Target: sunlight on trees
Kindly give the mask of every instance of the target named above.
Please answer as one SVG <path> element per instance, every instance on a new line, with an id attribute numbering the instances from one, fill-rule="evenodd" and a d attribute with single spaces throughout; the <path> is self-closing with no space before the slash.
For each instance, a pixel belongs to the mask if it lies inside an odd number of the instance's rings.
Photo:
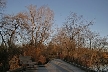
<path id="1" fill-rule="evenodd" d="M 42 65 L 46 63 L 46 58 L 48 58 L 50 60 L 55 58 L 59 58 L 65 60 L 78 64 L 87 68 L 95 68 L 99 69 L 100 64 L 101 65 L 108 65 L 108 38 L 107 36 L 103 37 L 100 37 L 99 33 L 93 32 L 94 31 L 90 30 L 90 26 L 94 24 L 94 22 L 92 21 L 85 21 L 87 20 L 83 19 L 83 16 L 72 12 L 68 17 L 67 16 L 66 22 L 64 22 L 62 27 L 57 29 L 57 30 L 58 31 L 53 34 L 52 28 L 53 30 L 54 18 L 54 12 L 47 6 L 42 6 L 38 8 L 39 7 L 32 5 L 30 5 L 26 7 L 27 9 L 27 11 L 16 13 L 18 14 L 9 15 L 11 14 L 4 14 L 0 21 L 0 41 L 0 68 L 9 69 L 9 64 L 11 67 L 10 69 L 14 69 L 20 66 L 16 66 L 18 65 L 18 57 L 19 55 L 30 56 L 34 59 L 32 60 L 40 63 L 40 61 Z M 4 0 L 0 0 L 0 6 L 1 8 L 5 6 Z M 17 59 L 17 62 L 13 63 L 14 60 Z M 3 6 L 2 3 L 1 3 L 3 1 Z M 53 35 L 52 37 L 50 36 Z"/>
<path id="2" fill-rule="evenodd" d="M 108 55 L 106 54 L 108 51 L 105 47 L 106 46 L 108 46 L 108 40 L 107 42 L 108 38 L 107 37 L 101 38 L 100 39 L 99 33 L 93 32 L 90 30 L 89 26 L 92 25 L 93 25 L 93 21 L 88 22 L 88 21 L 83 20 L 83 16 L 79 16 L 75 13 L 71 13 L 68 17 L 66 22 L 64 23 L 63 27 L 59 29 L 57 33 L 55 35 L 53 39 L 52 37 L 52 43 L 58 45 L 59 47 L 55 49 L 58 50 L 56 53 L 57 54 L 63 55 L 62 56 L 61 60 L 62 59 L 73 62 L 74 63 L 76 63 L 85 67 L 92 68 L 94 68 L 94 65 L 95 67 L 96 65 L 95 69 L 96 67 L 99 70 L 100 65 L 105 64 L 103 65 L 107 64 L 102 61 L 105 61 L 106 63 L 107 57 L 106 59 L 104 55 L 105 53 L 108 57 Z M 107 63 L 108 65 L 108 62 Z"/>

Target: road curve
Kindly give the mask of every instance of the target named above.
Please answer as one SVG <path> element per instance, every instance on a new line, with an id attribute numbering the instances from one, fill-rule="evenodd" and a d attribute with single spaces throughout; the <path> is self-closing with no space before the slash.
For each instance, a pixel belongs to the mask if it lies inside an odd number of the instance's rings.
<path id="1" fill-rule="evenodd" d="M 65 62 L 59 59 L 55 59 L 51 61 L 44 66 L 38 66 L 37 70 L 27 70 L 23 72 L 86 72 L 76 67 Z"/>

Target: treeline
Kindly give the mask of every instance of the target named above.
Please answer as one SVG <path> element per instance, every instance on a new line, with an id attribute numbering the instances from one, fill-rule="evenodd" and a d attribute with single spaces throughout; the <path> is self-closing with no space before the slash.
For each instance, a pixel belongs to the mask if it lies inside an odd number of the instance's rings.
<path id="1" fill-rule="evenodd" d="M 81 67 L 83 66 L 84 68 L 95 69 L 97 71 L 99 71 L 103 69 L 104 70 L 106 69 L 107 71 L 108 59 L 108 47 L 107 49 L 108 44 L 108 40 L 107 36 L 105 37 L 100 37 L 99 33 L 93 32 L 90 30 L 90 26 L 94 24 L 94 22 L 92 21 L 86 21 L 84 20 L 82 14 L 81 16 L 77 16 L 79 15 L 75 13 L 71 13 L 68 17 L 66 21 L 63 25 L 63 27 L 62 27 L 57 30 L 57 32 L 52 39 L 52 41 L 50 42 L 48 47 L 51 48 L 55 49 L 51 51 L 53 51 L 54 52 L 50 52 L 54 54 L 54 53 L 58 55 L 59 57 L 60 58 L 64 60 L 72 63 L 77 64 Z"/>
<path id="2" fill-rule="evenodd" d="M 56 28 L 55 31 L 53 27 L 54 25 L 54 12 L 47 6 L 42 6 L 38 8 L 38 7 L 33 5 L 29 5 L 28 7 L 27 5 L 27 11 L 18 13 L 13 15 L 8 14 L 4 14 L 1 18 L 0 23 L 0 39 L 1 43 L 0 48 L 0 68 L 2 68 L 2 70 L 7 70 L 10 68 L 10 64 L 9 61 L 15 56 L 23 55 L 28 56 L 32 56 L 33 60 L 37 62 L 43 54 L 46 58 L 59 58 L 63 59 L 80 64 L 87 67 L 93 67 L 96 63 L 99 64 L 108 64 L 107 58 L 103 56 L 108 52 L 108 50 L 104 47 L 108 45 L 107 38 L 108 37 L 100 37 L 99 34 L 90 30 L 90 26 L 94 24 L 93 21 L 86 21 L 84 20 L 82 15 L 80 16 L 79 16 L 75 13 L 71 13 L 68 17 L 66 21 L 61 28 Z"/>
<path id="3" fill-rule="evenodd" d="M 1 51 L 0 55 L 1 53 L 1 60 L 0 59 L 1 66 L 6 64 L 10 64 L 8 63 L 4 62 L 6 61 L 9 62 L 14 55 L 18 55 L 22 54 L 31 56 L 37 61 L 38 60 L 38 56 L 41 56 L 40 55 L 40 50 L 41 51 L 43 51 L 45 47 L 45 43 L 46 43 L 52 31 L 51 32 L 51 27 L 53 23 L 54 14 L 52 10 L 48 7 L 47 6 L 43 6 L 39 8 L 35 7 L 37 6 L 31 5 L 27 7 L 28 11 L 22 12 L 17 13 L 19 14 L 14 15 L 4 14 L 0 21 L 0 30 L 1 46 L 0 46 Z M 4 52 L 5 53 L 7 57 L 4 56 L 2 52 Z M 2 54 L 4 58 L 5 57 L 4 59 L 2 58 Z M 39 51 L 37 51 L 38 49 Z M 38 55 L 38 52 L 39 54 L 39 55 Z M 4 61 L 3 63 L 2 61 Z M 42 53 L 44 52 L 41 52 Z M 6 54 L 7 53 L 9 54 Z"/>

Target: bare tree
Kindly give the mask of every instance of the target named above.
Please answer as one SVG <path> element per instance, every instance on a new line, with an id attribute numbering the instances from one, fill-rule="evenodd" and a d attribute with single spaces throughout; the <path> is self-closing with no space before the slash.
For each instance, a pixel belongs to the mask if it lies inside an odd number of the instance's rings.
<path id="1" fill-rule="evenodd" d="M 0 17 L 1 19 L 3 14 L 2 11 L 6 6 L 6 0 L 0 0 Z M 2 41 L 2 43 L 5 43 L 5 41 L 2 34 L 3 32 L 0 30 L 0 34 Z M 0 23 L 0 28 L 1 30 L 2 25 Z"/>
<path id="2" fill-rule="evenodd" d="M 104 49 L 106 45 L 107 47 L 108 43 L 108 41 L 107 43 L 108 38 L 106 37 L 98 37 L 94 39 L 93 44 L 94 48 Z"/>
<path id="3" fill-rule="evenodd" d="M 45 40 L 47 40 L 50 35 L 51 31 L 51 27 L 53 23 L 54 14 L 52 10 L 50 10 L 50 8 L 46 6 L 43 6 L 37 9 L 36 10 L 36 6 L 31 5 L 27 7 L 29 11 L 28 13 L 29 21 L 27 22 L 31 25 L 30 29 L 31 27 L 31 33 L 32 37 L 31 40 L 32 46 L 34 43 L 36 47 L 37 43 L 41 43 L 40 44 L 45 42 Z"/>
<path id="4" fill-rule="evenodd" d="M 92 43 L 95 38 L 99 36 L 99 34 L 91 31 L 89 30 L 87 30 L 86 33 L 86 37 L 89 41 L 89 46 L 90 50 L 92 47 Z"/>
<path id="5" fill-rule="evenodd" d="M 25 14 L 20 13 L 16 15 L 4 15 L 4 17 L 2 19 L 1 24 L 1 28 L 2 32 L 1 32 L 3 36 L 2 37 L 2 41 L 6 40 L 5 41 L 7 42 L 8 46 L 10 46 L 17 41 L 19 41 L 18 37 L 19 38 L 18 36 L 22 35 L 22 31 L 20 30 L 24 29 L 22 30 L 27 29 L 28 29 L 28 24 L 26 23 L 27 17 L 28 16 L 23 15 Z M 15 38 L 16 40 L 14 43 Z M 24 34 L 24 33 L 23 32 L 23 34 Z"/>
<path id="6" fill-rule="evenodd" d="M 0 0 L 0 12 L 1 10 L 0 14 L 2 14 L 3 7 L 4 9 L 6 6 L 6 0 Z"/>
<path id="7" fill-rule="evenodd" d="M 70 37 L 71 42 L 76 42 L 77 47 L 79 47 L 81 44 L 80 45 L 81 41 L 84 42 L 85 30 L 87 30 L 89 26 L 93 24 L 93 22 L 91 21 L 87 23 L 84 19 L 83 21 L 83 16 L 81 16 L 83 15 L 79 16 L 75 13 L 71 13 L 67 19 L 67 21 L 64 26 L 65 30 L 66 28 L 66 33 L 68 37 Z"/>

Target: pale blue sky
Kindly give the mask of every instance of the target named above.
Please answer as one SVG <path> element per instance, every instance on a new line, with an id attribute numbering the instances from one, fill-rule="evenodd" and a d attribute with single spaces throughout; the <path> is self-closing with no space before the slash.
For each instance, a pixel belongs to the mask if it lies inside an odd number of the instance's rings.
<path id="1" fill-rule="evenodd" d="M 79 15 L 83 15 L 84 19 L 89 20 L 87 21 L 94 20 L 95 23 L 92 27 L 91 25 L 91 30 L 95 31 L 100 33 L 101 36 L 105 36 L 108 35 L 108 0 L 7 0 L 7 6 L 5 10 L 5 13 L 11 14 L 15 14 L 21 11 L 25 11 L 26 10 L 26 6 L 31 5 L 29 4 L 37 5 L 37 7 L 43 6 L 44 5 L 48 5 L 49 8 L 53 10 L 55 15 L 54 14 L 55 18 L 55 24 L 59 25 L 57 26 L 62 26 L 63 22 L 65 22 L 65 20 L 70 13 L 70 12 L 74 12 L 78 14 Z"/>

